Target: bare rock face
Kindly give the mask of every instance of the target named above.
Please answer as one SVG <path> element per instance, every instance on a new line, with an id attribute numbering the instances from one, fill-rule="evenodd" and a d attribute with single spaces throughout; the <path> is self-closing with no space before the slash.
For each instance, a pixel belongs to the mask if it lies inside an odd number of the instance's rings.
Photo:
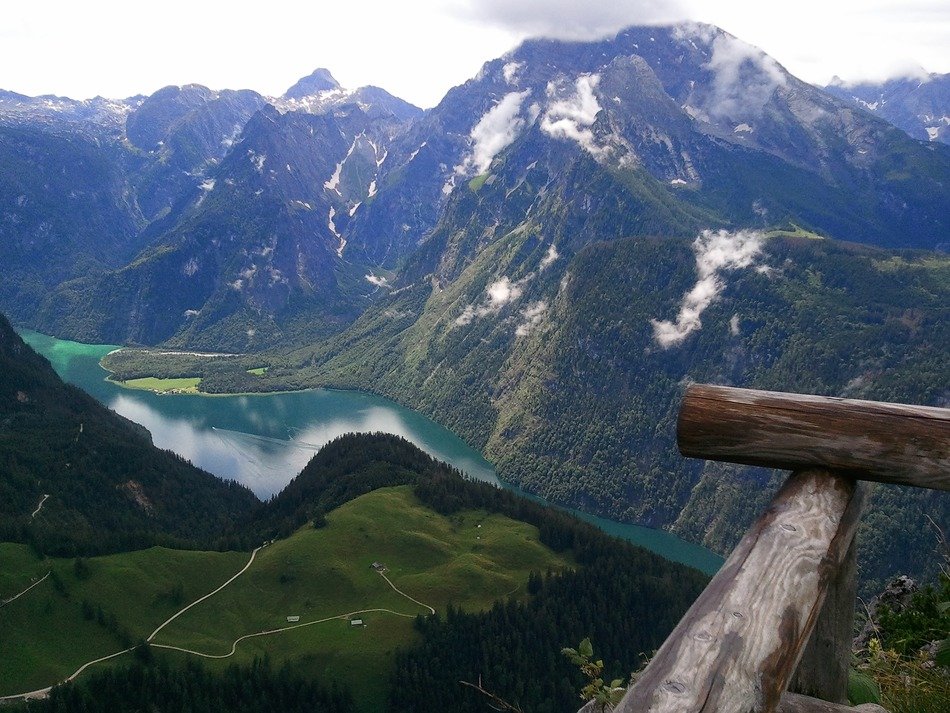
<path id="1" fill-rule="evenodd" d="M 856 651 L 865 651 L 878 626 L 878 613 L 883 605 L 894 612 L 901 612 L 909 606 L 913 595 L 919 588 L 916 582 L 905 574 L 893 579 L 878 596 L 873 599 L 868 606 L 868 620 L 859 634 L 853 641 L 852 648 Z"/>

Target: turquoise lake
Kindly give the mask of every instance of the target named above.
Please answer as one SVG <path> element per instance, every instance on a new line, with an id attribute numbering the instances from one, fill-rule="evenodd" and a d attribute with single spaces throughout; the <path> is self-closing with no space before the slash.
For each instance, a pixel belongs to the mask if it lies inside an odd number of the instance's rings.
<path id="1" fill-rule="evenodd" d="M 243 483 L 263 499 L 281 490 L 323 445 L 344 433 L 381 431 L 402 436 L 440 460 L 448 462 L 471 477 L 513 489 L 498 478 L 492 465 L 453 433 L 420 414 L 381 397 L 359 392 L 321 389 L 279 394 L 211 396 L 182 394 L 162 395 L 147 391 L 128 389 L 109 381 L 98 361 L 116 346 L 80 344 L 24 330 L 19 333 L 30 346 L 48 359 L 61 378 L 83 389 L 116 412 L 148 428 L 156 446 L 173 451 L 215 475 Z M 718 569 L 724 559 L 707 549 L 684 541 L 666 532 L 608 520 L 577 511 L 571 512 L 611 534 L 626 539 L 675 561 L 682 562 L 711 574 Z"/>

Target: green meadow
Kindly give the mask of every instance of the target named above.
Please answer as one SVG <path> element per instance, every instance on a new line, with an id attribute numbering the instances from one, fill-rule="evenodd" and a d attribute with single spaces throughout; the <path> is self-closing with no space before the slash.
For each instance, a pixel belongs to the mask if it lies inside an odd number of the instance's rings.
<path id="1" fill-rule="evenodd" d="M 147 390 L 162 393 L 166 392 L 185 393 L 198 393 L 197 387 L 201 380 L 197 377 L 167 378 L 146 377 L 116 382 L 125 387 L 143 390 Z"/>
<path id="2" fill-rule="evenodd" d="M 407 486 L 373 491 L 329 513 L 325 528 L 303 527 L 289 538 L 271 543 L 259 551 L 252 566 L 223 590 L 184 613 L 160 631 L 151 643 L 196 651 L 207 666 L 220 667 L 266 655 L 277 665 L 286 664 L 329 683 L 332 679 L 350 687 L 362 709 L 373 710 L 382 705 L 395 651 L 414 642 L 413 619 L 433 608 L 442 612 L 449 603 L 471 610 L 487 608 L 498 598 L 523 596 L 529 572 L 569 568 L 572 564 L 540 544 L 535 527 L 497 515 L 472 510 L 445 517 L 421 505 Z M 6 599 L 49 571 L 57 573 L 0 610 L 0 695 L 38 689 L 65 678 L 85 662 L 118 650 L 147 636 L 172 614 L 220 585 L 246 565 L 248 553 L 184 552 L 159 548 L 77 561 L 61 559 L 37 560 L 25 546 L 0 544 L 0 594 Z M 155 647 L 156 654 L 178 660 L 197 655 Z M 242 640 L 230 655 L 234 642 L 244 636 L 293 626 L 297 628 Z M 371 565 L 380 562 L 398 593 Z M 350 618 L 362 618 L 363 626 L 352 626 Z"/>

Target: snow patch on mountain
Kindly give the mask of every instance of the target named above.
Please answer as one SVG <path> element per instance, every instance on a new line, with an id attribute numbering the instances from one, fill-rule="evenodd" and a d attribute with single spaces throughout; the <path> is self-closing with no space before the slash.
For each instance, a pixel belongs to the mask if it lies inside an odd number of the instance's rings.
<path id="1" fill-rule="evenodd" d="M 325 188 L 336 193 L 342 197 L 339 187 L 341 177 L 341 173 L 344 165 L 356 148 L 359 141 L 363 135 L 361 132 L 353 141 L 346 154 L 342 160 L 336 164 L 334 172 L 331 176 L 324 184 Z"/>
<path id="2" fill-rule="evenodd" d="M 347 241 L 338 231 L 334 220 L 336 215 L 336 209 L 331 206 L 328 215 L 328 227 L 332 233 L 339 241 L 339 245 L 336 251 L 338 257 L 342 258 L 344 249 Z"/>
<path id="3" fill-rule="evenodd" d="M 410 162 L 418 155 L 422 148 L 426 146 L 427 142 L 424 141 L 418 148 L 411 152 L 409 157 L 406 162 L 407 164 Z"/>
<path id="4" fill-rule="evenodd" d="M 714 231 L 704 230 L 693 243 L 698 280 L 692 289 L 684 295 L 676 321 L 651 319 L 654 339 L 661 348 L 666 349 L 681 344 L 687 336 L 702 328 L 701 314 L 718 298 L 725 286 L 720 274 L 724 272 L 753 266 L 761 253 L 764 237 L 759 231 L 743 230 L 732 233 L 725 230 Z"/>

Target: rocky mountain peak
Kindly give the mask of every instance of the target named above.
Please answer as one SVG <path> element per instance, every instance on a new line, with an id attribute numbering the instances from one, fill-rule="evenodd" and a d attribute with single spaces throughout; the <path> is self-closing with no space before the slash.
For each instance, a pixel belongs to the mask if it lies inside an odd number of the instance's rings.
<path id="1" fill-rule="evenodd" d="M 332 75 L 328 69 L 322 68 L 318 68 L 309 75 L 300 79 L 286 91 L 282 98 L 287 99 L 300 99 L 323 92 L 341 89 L 342 87 Z"/>

